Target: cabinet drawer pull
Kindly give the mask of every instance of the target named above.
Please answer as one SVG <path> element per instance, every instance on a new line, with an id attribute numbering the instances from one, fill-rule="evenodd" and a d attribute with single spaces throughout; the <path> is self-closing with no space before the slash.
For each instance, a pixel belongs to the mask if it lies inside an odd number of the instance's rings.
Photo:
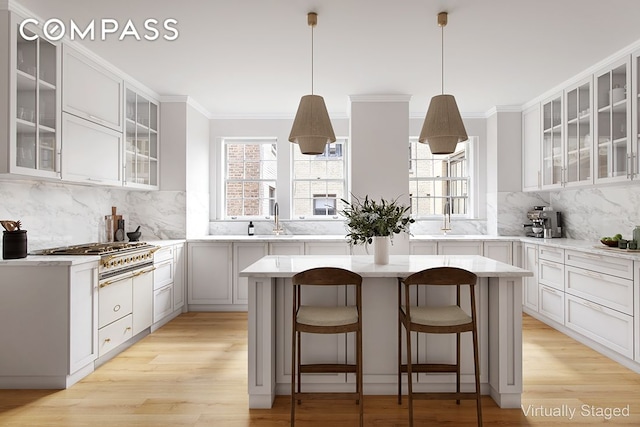
<path id="1" fill-rule="evenodd" d="M 595 310 L 598 311 L 603 312 L 602 307 L 601 307 L 598 305 L 592 304 L 586 301 L 584 301 L 581 303 L 585 306 Z"/>
<path id="2" fill-rule="evenodd" d="M 129 331 L 133 329 L 130 327 L 126 327 L 125 329 L 125 333 L 127 331 Z"/>
<path id="3" fill-rule="evenodd" d="M 114 312 L 118 312 L 121 308 L 121 305 L 118 304 L 114 306 L 113 309 Z"/>
<path id="4" fill-rule="evenodd" d="M 550 293 L 557 295 L 558 293 L 555 289 L 548 287 L 544 287 L 544 290 Z"/>
<path id="5" fill-rule="evenodd" d="M 590 271 L 583 271 L 584 274 L 593 278 L 601 280 L 603 279 L 603 276 L 597 273 Z"/>
<path id="6" fill-rule="evenodd" d="M 104 341 L 106 343 L 108 343 L 112 340 L 110 338 L 106 338 Z"/>

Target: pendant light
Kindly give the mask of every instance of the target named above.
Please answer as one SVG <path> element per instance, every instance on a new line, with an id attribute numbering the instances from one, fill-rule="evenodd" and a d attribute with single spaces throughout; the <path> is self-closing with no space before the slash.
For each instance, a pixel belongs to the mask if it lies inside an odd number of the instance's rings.
<path id="1" fill-rule="evenodd" d="M 290 142 L 298 144 L 302 153 L 312 155 L 322 154 L 325 150 L 326 144 L 335 142 L 336 138 L 330 121 L 323 97 L 318 95 L 313 94 L 313 30 L 317 22 L 317 14 L 311 11 L 307 16 L 307 20 L 308 24 L 311 28 L 311 94 L 302 97 L 293 123 L 289 138 Z"/>
<path id="2" fill-rule="evenodd" d="M 450 154 L 454 152 L 458 142 L 466 141 L 468 137 L 454 96 L 449 94 L 444 94 L 444 28 L 447 24 L 448 15 L 445 11 L 438 14 L 438 24 L 442 30 L 442 34 L 441 38 L 442 42 L 441 50 L 442 54 L 441 71 L 441 95 L 432 96 L 419 139 L 420 143 L 428 143 L 433 154 Z"/>

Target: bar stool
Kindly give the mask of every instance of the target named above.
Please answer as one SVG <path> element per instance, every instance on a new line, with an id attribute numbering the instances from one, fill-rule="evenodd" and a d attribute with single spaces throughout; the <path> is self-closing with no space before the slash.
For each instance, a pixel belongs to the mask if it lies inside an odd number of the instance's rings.
<path id="1" fill-rule="evenodd" d="M 341 268 L 321 267 L 300 272 L 293 276 L 292 357 L 291 380 L 291 426 L 295 425 L 295 402 L 304 399 L 342 399 L 355 400 L 359 407 L 359 424 L 363 427 L 362 345 L 362 330 L 361 291 L 362 277 L 355 273 Z M 302 332 L 318 334 L 334 334 L 356 332 L 356 358 L 355 363 L 331 364 L 301 364 L 301 353 L 300 336 Z M 301 305 L 301 295 L 303 286 L 307 285 L 318 286 L 354 286 L 356 293 L 356 306 L 321 306 Z M 301 373 L 356 373 L 356 389 L 355 393 L 301 392 Z"/>
<path id="2" fill-rule="evenodd" d="M 398 334 L 398 404 L 402 401 L 402 372 L 408 372 L 408 401 L 410 424 L 413 427 L 413 399 L 455 399 L 458 405 L 461 399 L 476 400 L 478 426 L 482 426 L 482 413 L 479 374 L 479 364 L 475 296 L 476 275 L 466 270 L 452 267 L 439 267 L 428 269 L 415 273 L 404 279 L 398 278 L 398 301 L 399 311 Z M 436 334 L 456 333 L 456 364 L 441 364 L 412 362 L 411 331 Z M 445 306 L 419 306 L 411 301 L 410 290 L 412 286 L 432 286 L 456 286 L 456 304 Z M 456 373 L 456 392 L 413 392 L 412 375 L 414 373 L 442 373 L 447 372 Z M 461 332 L 472 332 L 474 358 L 475 392 L 460 392 L 460 336 Z M 460 307 L 460 288 L 469 285 L 471 317 Z M 402 324 L 406 332 L 406 341 L 407 363 L 402 365 Z M 404 283 L 404 299 L 402 296 Z"/>

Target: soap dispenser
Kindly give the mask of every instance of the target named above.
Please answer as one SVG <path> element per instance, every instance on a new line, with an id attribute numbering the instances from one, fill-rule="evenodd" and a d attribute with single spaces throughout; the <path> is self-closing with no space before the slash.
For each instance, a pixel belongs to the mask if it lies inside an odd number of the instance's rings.
<path id="1" fill-rule="evenodd" d="M 248 234 L 249 236 L 253 236 L 254 234 L 254 226 L 251 220 L 248 226 Z"/>

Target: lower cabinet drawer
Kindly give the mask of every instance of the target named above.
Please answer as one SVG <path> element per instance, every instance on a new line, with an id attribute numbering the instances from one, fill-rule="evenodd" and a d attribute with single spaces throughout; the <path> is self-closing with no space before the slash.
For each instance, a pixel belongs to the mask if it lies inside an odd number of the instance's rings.
<path id="1" fill-rule="evenodd" d="M 633 358 L 633 317 L 574 296 L 569 294 L 565 294 L 565 325 L 569 328 L 629 358 Z"/>
<path id="2" fill-rule="evenodd" d="M 561 324 L 564 324 L 565 295 L 562 291 L 540 284 L 539 287 L 538 312 L 543 315 Z"/>
<path id="3" fill-rule="evenodd" d="M 98 356 L 100 357 L 112 350 L 132 337 L 132 315 L 130 314 L 98 330 L 99 355 Z"/>
<path id="4" fill-rule="evenodd" d="M 610 275 L 597 273 L 591 271 L 570 266 L 565 266 L 566 279 L 565 280 L 566 292 L 604 306 L 624 313 L 629 315 L 633 315 L 633 304 L 634 300 L 633 281 Z"/>
<path id="5" fill-rule="evenodd" d="M 539 282 L 545 285 L 559 290 L 564 292 L 564 271 L 565 267 L 564 264 L 540 259 L 539 262 Z"/>
<path id="6" fill-rule="evenodd" d="M 170 314 L 173 310 L 173 283 L 160 289 L 154 291 L 154 308 L 153 323 L 157 322 L 165 317 Z"/>
<path id="7" fill-rule="evenodd" d="M 159 289 L 173 282 L 174 279 L 173 274 L 173 260 L 169 260 L 158 264 L 154 264 L 155 268 L 154 273 L 154 290 Z"/>

